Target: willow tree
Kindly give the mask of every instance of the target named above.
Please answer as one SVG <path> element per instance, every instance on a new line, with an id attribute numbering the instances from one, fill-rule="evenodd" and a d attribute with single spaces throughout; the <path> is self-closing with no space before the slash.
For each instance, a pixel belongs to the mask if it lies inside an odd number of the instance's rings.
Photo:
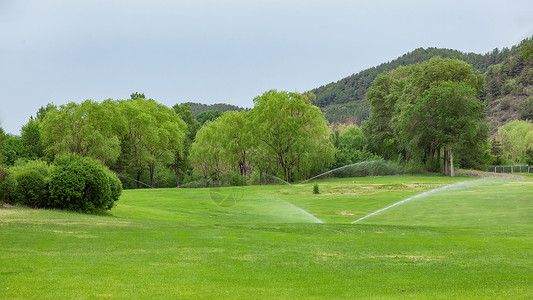
<path id="1" fill-rule="evenodd" d="M 46 113 L 40 125 L 41 130 L 41 138 L 45 148 L 45 152 L 53 156 L 71 153 L 100 160 L 108 165 L 116 161 L 121 151 L 119 139 L 119 135 L 122 128 L 123 122 L 115 101 L 107 100 L 101 103 L 90 100 L 87 100 L 79 104 L 71 102 L 61 106 L 57 109 L 53 108 Z"/>
<path id="2" fill-rule="evenodd" d="M 174 110 L 156 102 L 152 99 L 147 99 L 140 97 L 133 100 L 125 100 L 120 102 L 120 111 L 125 120 L 125 128 L 124 133 L 130 149 L 130 160 L 136 170 L 138 185 L 143 171 L 147 166 L 150 177 L 150 184 L 153 188 L 155 166 L 157 161 L 161 161 L 168 164 L 173 160 L 175 151 L 182 151 L 187 128 L 183 120 L 178 116 Z"/>
<path id="3" fill-rule="evenodd" d="M 169 165 L 174 171 L 176 179 L 176 184 L 179 189 L 180 186 L 180 177 L 182 173 L 188 172 L 192 169 L 190 160 L 190 156 L 191 146 L 193 142 L 197 132 L 200 128 L 200 124 L 195 118 L 191 108 L 187 103 L 183 103 L 174 105 L 173 108 L 176 113 L 184 121 L 187 126 L 187 133 L 184 140 L 183 145 L 183 149 L 176 149 L 173 161 Z"/>
<path id="4" fill-rule="evenodd" d="M 222 129 L 217 121 L 207 121 L 198 131 L 196 134 L 195 140 L 192 144 L 191 149 L 191 161 L 195 172 L 206 178 L 210 178 L 216 180 L 221 180 L 221 175 L 224 171 L 220 155 L 222 145 L 218 136 L 219 133 Z"/>
<path id="5" fill-rule="evenodd" d="M 530 121 L 515 120 L 504 125 L 499 128 L 496 137 L 497 141 L 501 142 L 504 157 L 516 163 L 526 163 L 528 150 L 533 152 L 533 123 Z"/>
<path id="6" fill-rule="evenodd" d="M 245 119 L 246 112 L 228 111 L 214 121 L 207 121 L 197 133 L 195 141 L 192 146 L 191 157 L 196 171 L 205 177 L 210 177 L 216 180 L 220 180 L 222 176 L 233 174 L 247 175 L 249 168 L 249 150 L 251 146 L 249 131 Z"/>
<path id="7" fill-rule="evenodd" d="M 333 162 L 335 150 L 329 139 L 329 130 L 323 115 L 319 108 L 311 104 L 311 98 L 307 95 L 282 91 L 271 90 L 255 98 L 253 109 L 249 112 L 247 117 L 255 153 L 254 157 L 255 161 L 270 161 L 275 163 L 271 168 L 287 181 L 292 181 L 297 177 L 307 176 L 313 171 L 320 170 Z"/>

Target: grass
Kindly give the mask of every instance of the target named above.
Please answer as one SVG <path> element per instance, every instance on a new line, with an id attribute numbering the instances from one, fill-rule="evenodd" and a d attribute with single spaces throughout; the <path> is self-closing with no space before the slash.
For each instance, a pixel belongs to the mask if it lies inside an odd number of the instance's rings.
<path id="1" fill-rule="evenodd" d="M 524 299 L 533 297 L 533 235 L 533 177 L 522 180 L 455 178 L 436 176 L 392 176 L 325 180 L 290 186 L 254 186 L 239 188 L 202 189 L 128 190 L 109 215 L 96 216 L 49 210 L 33 210 L 20 207 L 0 209 L 0 298 L 334 298 L 439 298 L 446 299 L 469 298 L 495 298 Z M 352 225 L 351 221 L 401 200 L 438 187 L 453 184 L 460 181 L 468 181 L 461 185 L 404 203 Z M 321 224 L 298 209 L 299 207 L 325 222 Z M 321 194 L 312 194 L 314 183 L 319 185 Z"/>

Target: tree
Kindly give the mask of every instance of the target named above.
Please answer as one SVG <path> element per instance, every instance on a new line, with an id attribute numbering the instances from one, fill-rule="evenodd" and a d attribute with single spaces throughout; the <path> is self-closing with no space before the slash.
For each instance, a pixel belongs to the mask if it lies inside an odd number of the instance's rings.
<path id="1" fill-rule="evenodd" d="M 329 140 L 329 131 L 322 113 L 319 108 L 310 104 L 307 98 L 299 94 L 282 91 L 271 90 L 254 99 L 254 107 L 249 113 L 247 118 L 250 125 L 250 130 L 253 137 L 253 143 L 255 150 L 255 163 L 273 162 L 276 164 L 269 166 L 288 182 L 292 181 L 296 178 L 302 178 L 312 172 L 323 168 L 333 162 L 335 149 Z"/>
<path id="2" fill-rule="evenodd" d="M 191 108 L 188 104 L 185 103 L 181 104 L 177 104 L 173 106 L 174 111 L 177 113 L 187 126 L 187 134 L 184 140 L 183 145 L 183 151 L 176 150 L 174 156 L 174 160 L 170 165 L 173 169 L 175 173 L 176 179 L 176 184 L 178 188 L 180 185 L 180 174 L 187 171 L 191 168 L 190 163 L 190 153 L 191 147 L 197 132 L 200 127 L 200 124 L 195 118 Z"/>
<path id="3" fill-rule="evenodd" d="M 44 151 L 41 139 L 40 120 L 31 118 L 21 129 L 21 142 L 26 152 L 26 158 L 31 159 L 36 159 L 44 157 Z"/>
<path id="4" fill-rule="evenodd" d="M 4 130 L 0 125 L 0 164 L 2 160 L 2 145 L 4 141 L 6 135 Z"/>
<path id="5" fill-rule="evenodd" d="M 363 132 L 359 127 L 355 126 L 351 126 L 341 134 L 338 138 L 338 144 L 336 156 L 336 160 L 335 167 L 341 167 L 346 165 L 364 161 L 381 159 L 380 157 L 372 153 L 368 149 L 368 142 L 366 137 Z"/>
<path id="6" fill-rule="evenodd" d="M 408 125 L 409 135 L 419 149 L 439 149 L 442 147 L 450 152 L 450 172 L 451 176 L 455 176 L 454 163 L 454 154 L 460 144 L 470 140 L 474 140 L 480 130 L 481 122 L 484 117 L 481 102 L 476 99 L 477 91 L 472 87 L 463 82 L 459 82 L 445 81 L 428 89 L 415 105 L 412 115 L 408 117 Z"/>
<path id="7" fill-rule="evenodd" d="M 527 152 L 529 149 L 533 149 L 533 123 L 530 121 L 515 120 L 504 125 L 499 128 L 496 138 L 502 145 L 503 157 L 511 160 L 516 163 L 526 162 L 528 157 Z"/>
<path id="8" fill-rule="evenodd" d="M 58 109 L 53 103 L 49 103 L 45 106 L 41 106 L 37 112 L 36 115 L 36 120 L 41 121 L 45 120 L 44 119 L 44 118 L 49 111 L 54 111 Z"/>
<path id="9" fill-rule="evenodd" d="M 135 100 L 139 98 L 145 99 L 145 97 L 144 93 L 141 93 L 135 92 L 131 94 L 130 95 L 130 100 Z"/>
<path id="10" fill-rule="evenodd" d="M 196 116 L 196 119 L 200 124 L 202 126 L 208 121 L 213 121 L 220 117 L 222 114 L 222 112 L 218 110 L 208 110 L 210 111 L 206 111 L 202 112 Z"/>
<path id="11" fill-rule="evenodd" d="M 220 157 L 221 147 L 220 139 L 217 134 L 224 129 L 219 128 L 220 123 L 215 121 L 208 121 L 197 132 L 195 140 L 192 144 L 191 151 L 191 160 L 193 163 L 195 170 L 205 178 L 210 178 L 217 181 L 221 180 L 220 176 L 224 171 Z"/>
<path id="12" fill-rule="evenodd" d="M 77 154 L 86 157 L 91 157 L 99 160 L 108 165 L 116 161 L 120 153 L 120 142 L 118 137 L 123 127 L 124 121 L 119 112 L 116 101 L 109 100 L 99 103 L 90 100 L 86 100 L 80 104 L 73 103 L 73 102 L 63 105 L 58 109 L 51 109 L 46 113 L 42 122 L 42 140 L 45 147 L 45 151 L 52 155 Z"/>
<path id="13" fill-rule="evenodd" d="M 192 153 L 191 158 L 198 173 L 205 177 L 211 177 L 211 179 L 219 181 L 225 176 L 236 174 L 243 176 L 247 175 L 249 168 L 249 162 L 250 138 L 248 124 L 246 121 L 246 112 L 228 111 L 214 121 L 208 121 L 198 132 L 195 141 L 192 146 Z"/>
<path id="14" fill-rule="evenodd" d="M 371 105 L 369 118 L 362 124 L 362 129 L 369 142 L 370 147 L 374 153 L 378 153 L 386 159 L 391 159 L 396 158 L 399 152 L 396 138 L 391 127 L 391 122 L 395 109 L 396 102 L 398 99 L 398 94 L 393 92 L 403 90 L 403 86 L 410 69 L 406 68 L 398 68 L 395 72 L 383 73 L 377 76 L 367 93 L 367 99 Z"/>
<path id="15" fill-rule="evenodd" d="M 0 163 L 5 165 L 12 166 L 14 165 L 16 161 L 20 158 L 24 158 L 26 152 L 23 145 L 20 137 L 14 135 L 8 134 L 3 137 L 3 140 L 0 151 Z"/>
<path id="16" fill-rule="evenodd" d="M 221 129 L 219 142 L 223 144 L 221 151 L 221 158 L 229 168 L 234 172 L 231 173 L 238 173 L 243 176 L 246 176 L 249 168 L 250 133 L 246 121 L 246 112 L 227 111 L 215 122 L 218 122 Z"/>
<path id="17" fill-rule="evenodd" d="M 163 105 L 158 103 L 152 99 L 137 98 L 134 100 L 121 101 L 119 105 L 121 114 L 124 118 L 126 123 L 125 131 L 125 136 L 129 145 L 131 161 L 135 168 L 139 187 L 140 177 L 145 167 L 148 167 L 150 178 L 150 184 L 153 188 L 155 167 L 158 160 L 168 163 L 173 159 L 175 151 L 183 151 L 183 143 L 187 129 L 185 124 L 175 112 L 175 111 Z"/>
<path id="18" fill-rule="evenodd" d="M 413 160 L 423 163 L 439 162 L 442 149 L 444 154 L 445 173 L 447 173 L 448 162 L 447 155 L 452 146 L 451 156 L 456 155 L 458 147 L 471 153 L 482 153 L 485 147 L 486 131 L 480 123 L 483 116 L 481 103 L 476 97 L 481 93 L 483 86 L 483 76 L 478 73 L 474 74 L 470 65 L 458 60 L 435 57 L 426 62 L 398 69 L 377 77 L 367 95 L 371 105 L 371 113 L 369 119 L 363 123 L 363 129 L 373 150 L 389 159 L 399 155 L 407 160 Z M 470 144 L 471 150 L 463 146 L 470 140 L 476 140 L 475 144 Z"/>
<path id="19" fill-rule="evenodd" d="M 532 59 L 533 57 L 533 39 L 531 38 L 527 39 L 525 39 L 521 44 L 521 51 L 523 55 L 525 60 L 528 61 Z"/>

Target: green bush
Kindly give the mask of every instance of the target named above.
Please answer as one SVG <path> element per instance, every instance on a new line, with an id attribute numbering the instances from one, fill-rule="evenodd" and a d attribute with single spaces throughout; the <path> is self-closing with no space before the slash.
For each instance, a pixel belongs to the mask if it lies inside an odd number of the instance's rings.
<path id="1" fill-rule="evenodd" d="M 209 178 L 202 178 L 195 181 L 192 181 L 185 184 L 181 185 L 182 188 L 203 188 L 216 187 L 220 187 L 220 185 L 217 181 L 213 181 Z"/>
<path id="2" fill-rule="evenodd" d="M 49 206 L 48 199 L 48 184 L 49 178 L 44 176 L 43 174 L 36 169 L 32 168 L 25 168 L 14 175 L 15 182 L 14 195 L 17 203 L 33 207 L 45 208 Z"/>
<path id="3" fill-rule="evenodd" d="M 314 184 L 313 189 L 313 194 L 320 194 L 320 192 L 318 184 Z"/>
<path id="4" fill-rule="evenodd" d="M 3 177 L 3 178 L 0 182 L 0 202 L 2 202 L 7 204 L 14 205 L 16 204 L 15 193 L 15 188 L 16 184 L 14 176 L 10 175 L 9 170 Z"/>
<path id="5" fill-rule="evenodd" d="M 76 211 L 80 212 L 93 213 L 101 210 L 110 209 L 118 198 L 118 186 L 116 182 L 110 182 L 110 178 L 108 169 L 96 161 L 89 158 L 74 155 L 70 155 L 57 159 L 56 166 L 52 172 L 49 188 L 50 190 L 50 198 L 52 206 L 56 208 Z"/>
<path id="6" fill-rule="evenodd" d="M 47 163 L 40 160 L 27 161 L 18 159 L 15 163 L 13 167 L 9 168 L 0 184 L 0 201 L 13 205 L 18 204 L 27 205 L 31 207 L 48 207 L 48 185 L 50 173 L 52 168 Z"/>
<path id="7" fill-rule="evenodd" d="M 225 176 L 222 179 L 222 186 L 243 186 L 247 185 L 247 181 L 246 176 L 243 176 L 239 174 L 233 174 Z"/>
<path id="8" fill-rule="evenodd" d="M 120 195 L 121 197 L 122 189 L 122 184 L 118 177 L 113 172 L 109 171 L 108 170 L 107 174 L 110 185 L 111 197 L 110 195 L 112 202 L 111 200 L 110 206 L 106 207 L 106 209 L 111 209 L 114 205 L 117 200 L 118 202 Z"/>
<path id="9" fill-rule="evenodd" d="M 504 98 L 506 99 L 501 100 L 500 105 L 500 109 L 503 110 L 507 110 L 511 107 L 510 103 L 510 99 L 508 98 Z"/>

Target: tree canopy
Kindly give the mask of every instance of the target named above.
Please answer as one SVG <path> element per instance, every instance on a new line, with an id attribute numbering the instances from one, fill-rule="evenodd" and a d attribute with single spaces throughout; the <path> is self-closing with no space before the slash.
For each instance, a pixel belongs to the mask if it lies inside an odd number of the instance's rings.
<path id="1" fill-rule="evenodd" d="M 370 117 L 364 124 L 363 129 L 373 149 L 386 158 L 394 158 L 395 154 L 410 160 L 420 160 L 424 163 L 431 161 L 439 160 L 441 151 L 444 151 L 445 173 L 447 170 L 447 155 L 449 150 L 451 155 L 453 176 L 453 157 L 459 149 L 472 152 L 482 151 L 487 130 L 480 124 L 484 116 L 482 103 L 477 99 L 483 88 L 483 77 L 478 73 L 474 73 L 471 66 L 462 61 L 437 57 L 423 63 L 401 68 L 378 76 L 367 94 L 367 98 L 371 105 Z M 460 146 L 467 143 L 474 148 Z M 471 140 L 477 141 L 472 145 Z"/>
<path id="2" fill-rule="evenodd" d="M 86 157 L 91 157 L 102 161 L 106 163 L 114 163 L 120 154 L 120 145 L 118 134 L 121 131 L 124 121 L 118 111 L 118 106 L 116 101 L 107 100 L 101 103 L 90 100 L 87 100 L 79 104 L 71 102 L 61 106 L 57 109 L 52 109 L 46 113 L 42 122 L 42 139 L 46 152 L 52 155 L 77 154 Z"/>
<path id="3" fill-rule="evenodd" d="M 298 93 L 293 93 L 282 91 L 271 90 L 254 99 L 254 107 L 249 113 L 250 128 L 254 141 L 254 160 L 260 169 L 274 171 L 289 182 L 297 178 L 302 178 L 307 175 L 313 170 L 323 168 L 333 162 L 334 148 L 329 139 L 329 131 L 321 111 L 310 103 L 310 99 Z"/>

